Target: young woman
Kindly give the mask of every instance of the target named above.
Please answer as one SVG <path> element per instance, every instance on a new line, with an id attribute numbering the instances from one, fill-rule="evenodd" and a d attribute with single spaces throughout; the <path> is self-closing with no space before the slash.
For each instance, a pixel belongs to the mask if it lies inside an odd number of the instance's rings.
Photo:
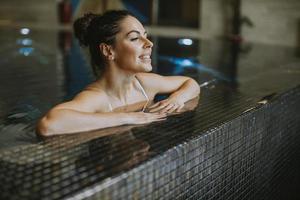
<path id="1" fill-rule="evenodd" d="M 39 122 L 37 126 L 37 133 L 43 136 L 47 136 L 86 131 L 116 126 L 128 124 L 141 124 L 159 121 L 166 119 L 167 113 L 178 112 L 184 107 L 185 102 L 198 96 L 200 91 L 199 85 L 192 78 L 181 76 L 171 76 L 167 77 L 158 75 L 153 73 L 148 73 L 152 70 L 151 61 L 151 52 L 153 44 L 147 38 L 147 33 L 141 23 L 131 14 L 127 11 L 121 10 L 116 10 L 107 12 L 102 15 L 90 14 L 85 15 L 74 22 L 74 31 L 81 44 L 88 47 L 90 53 L 92 66 L 97 77 L 97 80 L 88 86 L 72 100 L 58 105 L 51 109 Z M 156 94 L 169 93 L 171 95 L 166 99 L 151 105 Z M 144 112 L 146 108 L 148 112 Z"/>

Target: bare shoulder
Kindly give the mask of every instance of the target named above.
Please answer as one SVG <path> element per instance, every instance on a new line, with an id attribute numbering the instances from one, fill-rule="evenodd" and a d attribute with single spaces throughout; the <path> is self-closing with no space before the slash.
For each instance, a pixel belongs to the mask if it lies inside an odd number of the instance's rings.
<path id="1" fill-rule="evenodd" d="M 88 87 L 79 93 L 70 101 L 60 104 L 55 107 L 57 109 L 70 109 L 83 112 L 101 112 L 106 110 L 107 108 L 106 94 L 103 90 L 97 89 L 93 87 L 88 86 Z"/>
<path id="2" fill-rule="evenodd" d="M 163 76 L 153 73 L 137 73 L 136 76 L 139 81 L 140 81 L 144 88 L 147 92 L 148 93 L 155 96 L 157 94 L 160 83 L 163 77 Z"/>
<path id="3" fill-rule="evenodd" d="M 154 85 L 161 85 L 161 83 L 173 81 L 173 82 L 180 81 L 187 81 L 185 80 L 190 79 L 189 77 L 181 76 L 165 76 L 153 73 L 138 73 L 137 72 L 136 77 L 140 80 L 145 84 Z"/>
<path id="4" fill-rule="evenodd" d="M 76 95 L 73 100 L 76 101 L 82 101 L 86 102 L 91 103 L 95 101 L 96 102 L 103 102 L 106 97 L 106 95 L 104 91 L 102 90 L 98 90 L 86 89 Z"/>
<path id="5" fill-rule="evenodd" d="M 152 73 L 137 73 L 136 76 L 137 77 L 144 80 L 145 78 L 145 80 L 155 78 L 160 78 L 164 77 L 158 74 Z"/>
<path id="6" fill-rule="evenodd" d="M 144 85 L 147 89 L 156 94 L 161 93 L 171 93 L 177 91 L 186 81 L 191 79 L 191 78 L 183 76 L 163 76 L 158 74 L 152 73 L 140 73 L 136 74 L 136 76 Z"/>
<path id="7" fill-rule="evenodd" d="M 164 79 L 165 77 L 158 74 L 152 73 L 137 73 L 136 76 L 139 80 L 140 81 L 146 86 L 144 87 L 154 87 L 159 86 Z"/>

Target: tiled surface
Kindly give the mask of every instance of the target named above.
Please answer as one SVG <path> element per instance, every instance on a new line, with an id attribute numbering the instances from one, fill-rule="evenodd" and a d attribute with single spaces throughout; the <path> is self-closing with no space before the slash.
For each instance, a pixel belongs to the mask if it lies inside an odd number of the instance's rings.
<path id="1" fill-rule="evenodd" d="M 299 169 L 291 167 L 297 160 L 291 159 L 299 155 L 300 129 L 299 103 L 300 89 L 298 87 L 279 96 L 269 103 L 249 112 L 243 114 L 221 124 L 209 128 L 204 131 L 196 127 L 202 117 L 197 114 L 197 110 L 173 118 L 165 124 L 154 124 L 146 127 L 134 128 L 126 133 L 102 138 L 97 138 L 78 145 L 75 136 L 57 138 L 42 144 L 2 152 L 0 165 L 1 187 L 1 199 L 58 199 L 63 198 L 80 199 L 88 197 L 106 199 L 235 199 L 268 199 L 274 193 L 274 189 L 285 175 Z"/>

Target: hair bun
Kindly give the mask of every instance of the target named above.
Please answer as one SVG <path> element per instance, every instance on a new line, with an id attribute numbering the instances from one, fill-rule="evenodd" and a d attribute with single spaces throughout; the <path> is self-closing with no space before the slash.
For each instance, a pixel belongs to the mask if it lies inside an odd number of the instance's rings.
<path id="1" fill-rule="evenodd" d="M 89 39 L 88 41 L 89 35 L 89 30 L 88 32 L 89 26 L 92 20 L 98 16 L 98 15 L 91 13 L 85 13 L 83 17 L 79 18 L 76 20 L 75 21 L 73 27 L 75 35 L 78 39 L 80 43 L 81 46 L 88 46 L 89 44 Z"/>

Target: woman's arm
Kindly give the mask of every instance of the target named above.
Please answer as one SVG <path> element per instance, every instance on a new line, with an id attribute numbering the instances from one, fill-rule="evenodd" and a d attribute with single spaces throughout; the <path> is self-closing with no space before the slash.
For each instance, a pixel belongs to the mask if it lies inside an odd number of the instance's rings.
<path id="1" fill-rule="evenodd" d="M 156 74 L 148 73 L 144 73 L 142 74 L 138 74 L 137 77 L 142 80 L 143 83 L 150 92 L 156 94 L 170 94 L 170 96 L 166 99 L 156 103 L 149 108 L 149 112 L 165 112 L 170 113 L 175 111 L 179 111 L 184 105 L 184 103 L 194 98 L 199 96 L 200 92 L 200 88 L 197 82 L 193 79 L 189 77 L 179 76 L 161 76 Z"/>
<path id="2" fill-rule="evenodd" d="M 140 124 L 147 123 L 164 120 L 166 116 L 162 114 L 155 113 L 155 114 L 139 112 L 125 113 L 88 113 L 65 109 L 53 109 L 45 116 L 40 120 L 37 126 L 37 133 L 43 136 L 49 136 L 63 134 L 79 132 L 87 131 L 110 127 L 128 124 Z"/>
<path id="3" fill-rule="evenodd" d="M 96 97 L 92 94 L 88 92 L 83 92 L 76 97 L 71 101 L 57 105 L 46 114 L 38 123 L 36 129 L 38 135 L 44 136 L 48 136 L 71 133 L 87 131 L 110 127 L 122 125 L 127 124 L 139 124 L 148 123 L 156 121 L 160 121 L 165 119 L 166 115 L 155 113 L 148 113 L 138 112 L 124 113 L 96 112 L 99 108 L 99 100 L 103 102 L 98 96 Z"/>

